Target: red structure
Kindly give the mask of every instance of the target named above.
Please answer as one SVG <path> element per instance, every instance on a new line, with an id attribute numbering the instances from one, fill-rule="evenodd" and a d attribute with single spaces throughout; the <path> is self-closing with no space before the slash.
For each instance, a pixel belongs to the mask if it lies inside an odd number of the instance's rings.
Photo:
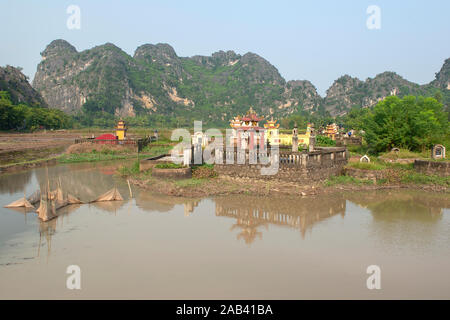
<path id="1" fill-rule="evenodd" d="M 250 108 L 246 115 L 242 117 L 236 117 L 230 122 L 230 126 L 234 129 L 233 131 L 233 135 L 231 138 L 234 144 L 234 145 L 241 146 L 242 139 L 245 139 L 247 148 L 253 150 L 259 142 L 260 149 L 263 149 L 265 140 L 264 137 L 264 128 L 259 127 L 259 122 L 264 118 L 258 116 L 254 110 Z"/>
<path id="2" fill-rule="evenodd" d="M 103 134 L 95 138 L 95 140 L 100 140 L 96 142 L 98 143 L 101 144 L 116 144 L 117 142 L 117 138 L 115 135 L 108 133 L 107 134 Z"/>

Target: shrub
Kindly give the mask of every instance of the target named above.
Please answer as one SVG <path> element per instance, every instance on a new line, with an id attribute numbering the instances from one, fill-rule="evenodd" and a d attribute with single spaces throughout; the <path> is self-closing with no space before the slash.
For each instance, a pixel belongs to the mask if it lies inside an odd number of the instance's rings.
<path id="1" fill-rule="evenodd" d="M 336 142 L 330 138 L 326 136 L 321 135 L 317 135 L 319 136 L 316 136 L 316 145 L 319 146 L 335 146 L 336 144 Z"/>
<path id="2" fill-rule="evenodd" d="M 184 166 L 180 164 L 172 163 L 160 163 L 155 165 L 155 168 L 164 169 L 175 169 L 184 168 Z"/>

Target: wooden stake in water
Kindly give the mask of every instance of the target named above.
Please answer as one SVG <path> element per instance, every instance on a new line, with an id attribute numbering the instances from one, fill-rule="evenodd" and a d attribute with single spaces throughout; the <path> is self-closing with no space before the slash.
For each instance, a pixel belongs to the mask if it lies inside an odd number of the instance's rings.
<path id="1" fill-rule="evenodd" d="M 129 189 L 130 194 L 130 198 L 133 198 L 132 192 L 129 180 L 127 178 L 127 181 Z"/>

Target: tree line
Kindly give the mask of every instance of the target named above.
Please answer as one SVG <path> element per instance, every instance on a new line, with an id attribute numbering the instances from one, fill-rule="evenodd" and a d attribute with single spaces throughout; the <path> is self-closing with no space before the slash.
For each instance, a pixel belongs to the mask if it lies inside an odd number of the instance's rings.
<path id="1" fill-rule="evenodd" d="M 39 106 L 31 107 L 25 104 L 13 104 L 9 92 L 5 91 L 0 91 L 0 130 L 34 130 L 39 128 L 52 129 L 73 128 L 73 121 L 71 116 L 67 115 L 60 110 L 44 108 Z"/>

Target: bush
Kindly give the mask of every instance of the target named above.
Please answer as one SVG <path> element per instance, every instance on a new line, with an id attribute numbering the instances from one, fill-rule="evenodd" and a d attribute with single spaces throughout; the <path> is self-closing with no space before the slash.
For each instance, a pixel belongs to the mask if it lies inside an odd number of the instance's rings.
<path id="1" fill-rule="evenodd" d="M 60 110 L 44 108 L 38 106 L 34 107 L 31 107 L 24 104 L 14 105 L 11 102 L 9 93 L 5 91 L 0 91 L 0 130 L 9 130 L 13 129 L 20 130 L 34 130 L 42 127 L 48 129 L 52 129 L 73 128 L 73 119 Z"/>
<path id="2" fill-rule="evenodd" d="M 212 164 L 202 164 L 204 165 L 194 166 L 192 169 L 192 176 L 195 178 L 210 178 L 215 177 L 217 176 L 217 172 L 214 169 L 214 165 Z"/>
<path id="3" fill-rule="evenodd" d="M 336 142 L 330 138 L 326 136 L 321 135 L 317 135 L 319 136 L 316 136 L 316 145 L 319 146 L 325 146 L 323 147 L 331 146 L 335 146 L 336 144 Z"/>
<path id="4" fill-rule="evenodd" d="M 175 169 L 184 168 L 184 166 L 179 164 L 173 163 L 159 163 L 154 166 L 155 168 L 164 169 Z"/>
<path id="5" fill-rule="evenodd" d="M 448 114 L 444 112 L 442 104 L 432 98 L 408 96 L 401 99 L 396 96 L 390 96 L 380 102 L 361 119 L 365 133 L 365 138 L 370 147 L 376 152 L 381 152 L 389 150 L 394 147 L 398 147 L 415 151 L 421 151 L 429 148 L 434 144 L 441 142 L 449 135 Z"/>

